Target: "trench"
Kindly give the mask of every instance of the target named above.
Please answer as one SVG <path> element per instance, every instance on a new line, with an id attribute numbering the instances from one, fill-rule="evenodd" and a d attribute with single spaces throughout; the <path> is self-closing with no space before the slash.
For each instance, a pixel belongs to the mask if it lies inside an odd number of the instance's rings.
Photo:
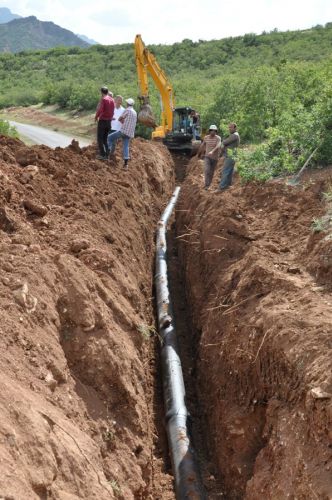
<path id="1" fill-rule="evenodd" d="M 224 495 L 223 491 L 222 482 L 215 464 L 208 444 L 209 438 L 205 420 L 205 412 L 202 406 L 197 386 L 197 365 L 198 347 L 200 340 L 200 332 L 194 328 L 189 305 L 187 299 L 184 268 L 180 257 L 177 221 L 178 204 L 176 205 L 169 222 L 166 235 L 167 247 L 167 266 L 169 290 L 171 299 L 172 316 L 174 321 L 185 387 L 185 401 L 189 414 L 187 422 L 189 436 L 194 450 L 194 457 L 198 471 L 198 482 L 201 486 L 200 495 L 194 498 L 218 499 Z M 189 158 L 185 156 L 173 155 L 175 167 L 176 185 L 181 185 L 185 179 Z M 169 468 L 171 464 L 170 460 L 165 457 L 165 465 Z M 180 494 L 177 498 L 190 498 Z M 161 362 L 159 355 L 159 363 Z"/>

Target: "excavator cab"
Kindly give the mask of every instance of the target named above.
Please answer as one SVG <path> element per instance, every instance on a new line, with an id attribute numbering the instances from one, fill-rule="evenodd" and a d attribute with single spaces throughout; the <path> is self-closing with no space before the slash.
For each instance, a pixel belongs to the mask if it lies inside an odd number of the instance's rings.
<path id="1" fill-rule="evenodd" d="M 171 150 L 187 152 L 191 152 L 195 146 L 199 146 L 200 142 L 200 120 L 198 115 L 192 107 L 180 107 L 173 110 L 173 124 L 172 131 L 167 132 L 163 141 L 166 146 Z"/>

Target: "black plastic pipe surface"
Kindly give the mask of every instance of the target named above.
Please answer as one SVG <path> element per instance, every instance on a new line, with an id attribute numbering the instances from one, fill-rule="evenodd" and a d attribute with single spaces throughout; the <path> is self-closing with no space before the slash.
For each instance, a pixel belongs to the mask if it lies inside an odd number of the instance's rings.
<path id="1" fill-rule="evenodd" d="M 175 481 L 176 500 L 190 499 L 195 500 L 202 500 L 206 498 L 201 482 L 188 430 L 188 412 L 185 402 L 185 389 L 181 364 L 177 342 L 176 329 L 173 321 L 170 295 L 168 286 L 166 233 L 168 220 L 171 215 L 179 195 L 180 187 L 177 187 L 158 224 L 156 244 L 156 271 L 155 280 L 157 301 L 158 327 L 162 342 L 161 352 L 162 366 L 164 399 L 167 431 L 172 464 Z"/>

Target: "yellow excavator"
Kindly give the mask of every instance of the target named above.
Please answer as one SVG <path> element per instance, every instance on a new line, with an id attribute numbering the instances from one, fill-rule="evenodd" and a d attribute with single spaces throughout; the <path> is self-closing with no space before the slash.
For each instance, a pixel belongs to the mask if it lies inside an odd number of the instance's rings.
<path id="1" fill-rule="evenodd" d="M 160 67 L 155 57 L 145 46 L 140 35 L 136 35 L 135 42 L 135 55 L 139 86 L 140 92 L 139 99 L 141 106 L 138 116 L 138 121 L 146 126 L 154 128 L 152 134 L 152 138 L 156 140 L 162 140 L 165 145 L 171 150 L 191 153 L 200 145 L 200 119 L 198 113 L 191 107 L 175 107 L 175 98 L 172 86 L 163 70 Z M 162 110 L 161 113 L 161 124 L 157 126 L 150 103 L 148 83 L 148 75 L 151 76 L 160 94 Z"/>

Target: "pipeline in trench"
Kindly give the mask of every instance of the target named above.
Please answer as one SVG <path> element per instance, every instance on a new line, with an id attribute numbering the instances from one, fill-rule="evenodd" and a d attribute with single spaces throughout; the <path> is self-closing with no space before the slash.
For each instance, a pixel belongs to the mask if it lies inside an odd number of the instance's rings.
<path id="1" fill-rule="evenodd" d="M 196 346 L 199 340 L 197 333 L 191 326 L 190 314 L 187 305 L 182 266 L 178 255 L 175 217 L 167 232 L 167 224 L 170 219 L 180 192 L 180 186 L 175 191 L 158 224 L 157 235 L 156 270 L 155 282 L 157 299 L 157 314 L 159 333 L 162 339 L 161 360 L 163 375 L 163 386 L 167 433 L 175 483 L 176 499 L 194 498 L 198 499 L 219 498 L 223 493 L 214 465 L 210 460 L 206 436 L 207 430 L 203 423 L 203 414 L 196 388 L 195 371 L 196 357 Z M 188 159 L 182 157 L 175 157 L 177 182 L 184 181 Z"/>

